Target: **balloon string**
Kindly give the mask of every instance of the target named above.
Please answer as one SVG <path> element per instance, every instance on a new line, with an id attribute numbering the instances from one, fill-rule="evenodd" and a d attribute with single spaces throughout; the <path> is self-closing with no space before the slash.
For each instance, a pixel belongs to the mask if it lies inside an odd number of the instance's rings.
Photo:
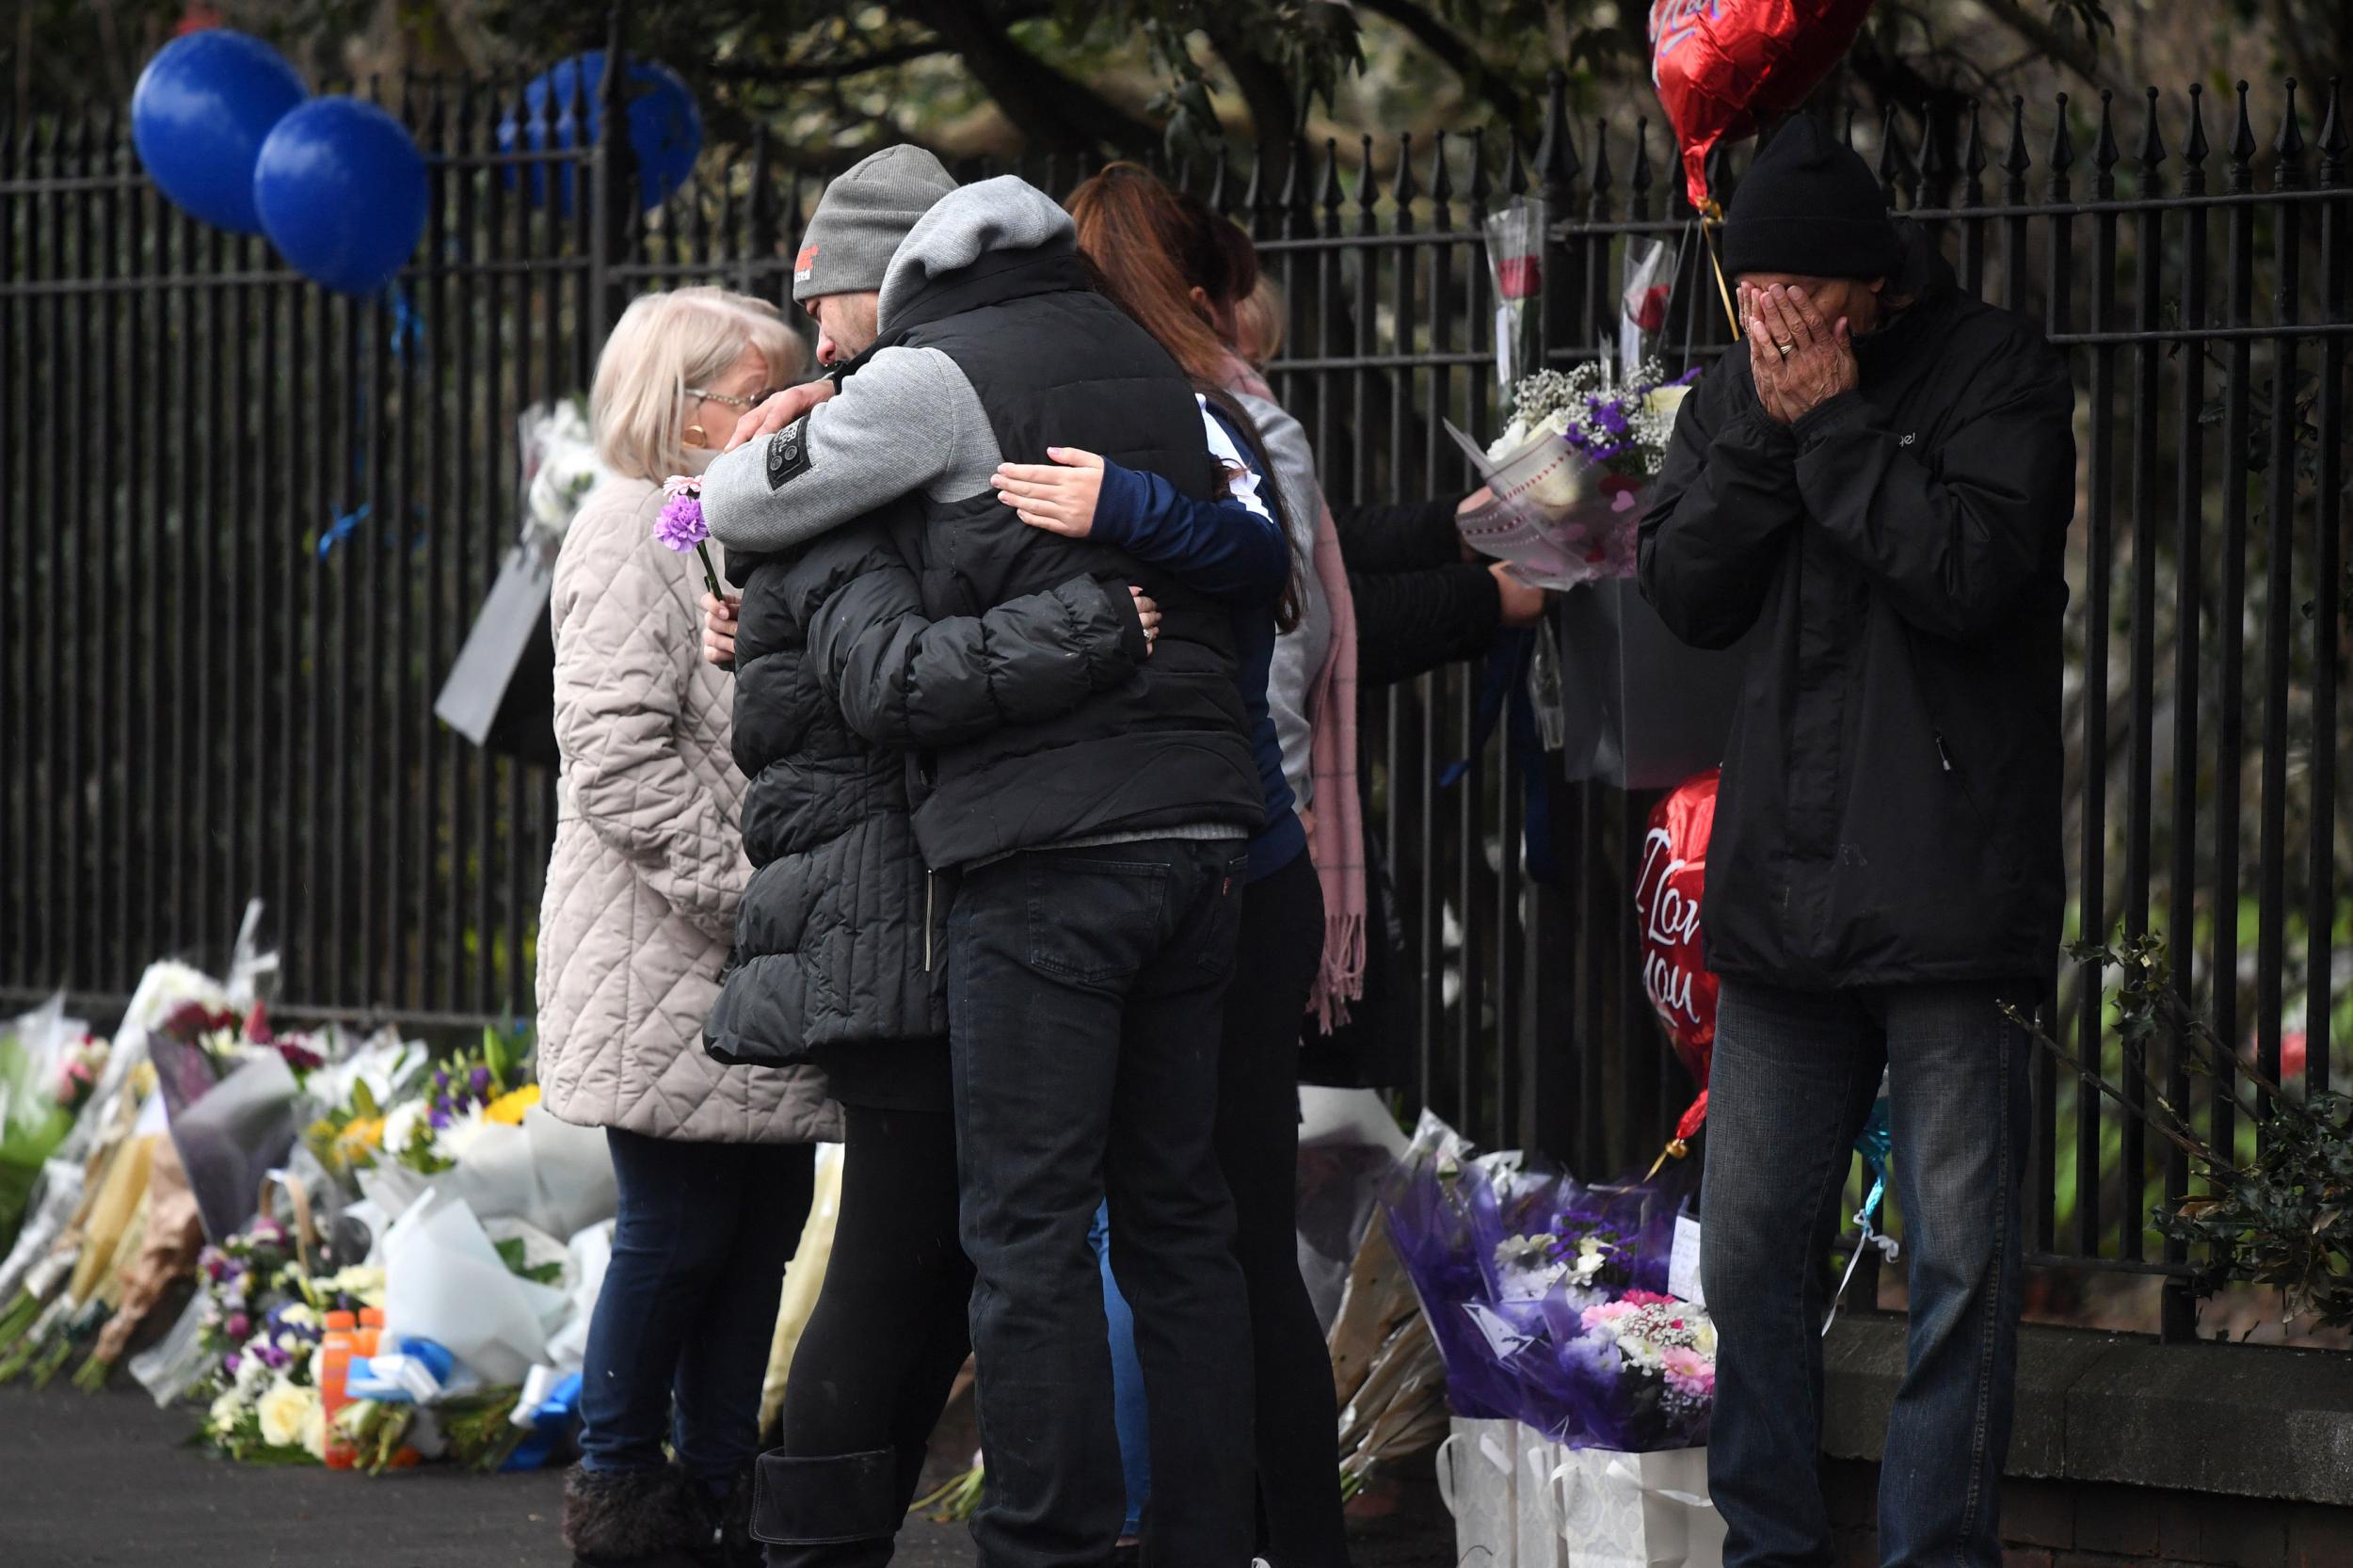
<path id="1" fill-rule="evenodd" d="M 1721 225 L 1722 219 L 1717 204 L 1712 200 L 1700 219 L 1701 235 L 1709 258 L 1728 325 L 1736 341 L 1741 336 L 1740 324 L 1732 300 L 1726 277 L 1712 233 L 1713 229 Z"/>

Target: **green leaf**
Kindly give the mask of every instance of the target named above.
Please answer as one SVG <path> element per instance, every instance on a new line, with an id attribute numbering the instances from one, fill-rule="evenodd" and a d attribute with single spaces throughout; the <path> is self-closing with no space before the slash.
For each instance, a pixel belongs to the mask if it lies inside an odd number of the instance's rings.
<path id="1" fill-rule="evenodd" d="M 526 1264 L 527 1249 L 522 1238 L 511 1238 L 494 1242 L 494 1246 L 503 1262 L 511 1273 L 531 1283 L 551 1286 L 558 1284 L 562 1278 L 563 1265 L 561 1261 L 553 1260 L 537 1265 Z"/>
<path id="2" fill-rule="evenodd" d="M 484 1031 L 484 1061 L 498 1087 L 503 1090 L 511 1065 L 504 1042 L 493 1029 L 486 1027 Z"/>
<path id="3" fill-rule="evenodd" d="M 363 1119 L 376 1119 L 383 1113 L 372 1091 L 364 1081 L 355 1081 L 352 1092 L 352 1109 L 357 1116 Z"/>

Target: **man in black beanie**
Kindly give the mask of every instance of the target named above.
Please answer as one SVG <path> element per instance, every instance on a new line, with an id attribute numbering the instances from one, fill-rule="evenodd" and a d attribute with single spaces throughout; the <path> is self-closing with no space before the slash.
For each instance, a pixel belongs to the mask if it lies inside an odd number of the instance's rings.
<path id="1" fill-rule="evenodd" d="M 1641 536 L 1641 590 L 1682 639 L 1710 648 L 1751 638 L 1746 689 L 1727 744 L 1702 915 L 1709 962 L 1721 980 L 1703 1203 L 1705 1290 L 1721 1336 L 1710 1463 L 1712 1495 L 1728 1525 L 1727 1568 L 1796 1568 L 1832 1560 L 1831 1528 L 1817 1480 L 1825 1258 L 1852 1145 L 1886 1078 L 1910 1288 L 1908 1366 L 1888 1420 L 1878 1534 L 1884 1565 L 1998 1568 L 1998 1482 L 2009 1437 L 2021 1266 L 2017 1189 L 2028 1144 L 2027 1037 L 2002 1011 L 2039 1005 L 2056 966 L 2065 889 L 2060 845 L 2063 553 L 2075 492 L 2072 388 L 2064 362 L 2029 323 L 1961 294 L 1922 232 L 1891 219 L 1868 167 L 1810 120 L 1797 120 L 1770 142 L 1735 196 L 1722 237 L 1746 337 L 1686 400 Z"/>

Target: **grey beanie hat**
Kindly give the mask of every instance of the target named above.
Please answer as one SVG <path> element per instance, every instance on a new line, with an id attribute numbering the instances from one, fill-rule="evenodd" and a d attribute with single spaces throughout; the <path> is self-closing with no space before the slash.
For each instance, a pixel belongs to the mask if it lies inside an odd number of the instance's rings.
<path id="1" fill-rule="evenodd" d="M 956 188 L 956 183 L 930 152 L 904 143 L 872 153 L 829 183 L 806 230 L 794 263 L 792 296 L 796 302 L 829 295 L 881 289 L 891 257 L 916 222 L 941 198 Z"/>

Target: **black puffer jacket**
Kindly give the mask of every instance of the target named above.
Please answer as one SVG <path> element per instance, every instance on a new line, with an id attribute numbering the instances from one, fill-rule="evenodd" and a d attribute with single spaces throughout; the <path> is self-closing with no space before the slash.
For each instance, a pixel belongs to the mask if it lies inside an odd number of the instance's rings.
<path id="1" fill-rule="evenodd" d="M 984 616 L 926 622 L 917 584 L 886 513 L 851 524 L 786 555 L 729 558 L 730 574 L 743 589 L 733 738 L 735 760 L 750 781 L 742 810 L 745 850 L 756 870 L 739 906 L 734 954 L 705 1032 L 708 1049 L 722 1060 L 763 1064 L 827 1059 L 842 1044 L 930 1040 L 947 1033 L 943 967 L 929 953 L 929 879 L 910 824 L 906 759 L 855 735 L 819 685 L 809 652 L 813 626 L 834 619 L 846 595 L 858 602 L 858 624 L 901 648 L 934 725 L 965 738 L 1056 716 L 1130 679 L 1146 649 L 1128 586 L 1082 575 L 990 609 Z M 903 526 L 920 526 L 910 505 L 892 509 Z"/>
<path id="2" fill-rule="evenodd" d="M 1641 587 L 1673 631 L 1698 647 L 1725 648 L 1762 620 L 1726 755 L 1702 912 L 1709 963 L 1716 970 L 1801 988 L 2044 976 L 2057 959 L 2065 888 L 2060 844 L 2063 558 L 2074 494 L 2073 391 L 2064 362 L 2028 322 L 1956 292 L 1913 235 L 1913 265 L 1923 297 L 1858 347 L 1860 385 L 1784 428 L 1761 412 L 1745 351 L 1729 355 L 1688 397 L 1641 533 Z"/>

